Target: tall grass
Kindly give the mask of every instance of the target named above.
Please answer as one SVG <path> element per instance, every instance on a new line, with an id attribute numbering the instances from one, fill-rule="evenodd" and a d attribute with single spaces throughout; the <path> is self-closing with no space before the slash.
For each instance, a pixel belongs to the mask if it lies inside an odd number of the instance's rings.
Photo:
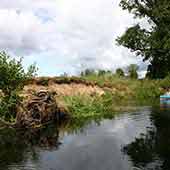
<path id="1" fill-rule="evenodd" d="M 134 88 L 134 94 L 136 98 L 136 100 L 155 100 L 156 98 L 160 98 L 159 97 L 163 92 L 163 90 L 160 85 L 160 82 L 155 80 L 156 81 L 150 80 L 144 80 L 140 82 L 139 85 Z"/>
<path id="2" fill-rule="evenodd" d="M 116 96 L 117 99 L 122 102 L 122 100 L 132 100 L 145 101 L 149 101 L 153 100 L 158 99 L 161 94 L 163 94 L 166 90 L 166 89 L 170 87 L 170 77 L 168 77 L 162 80 L 150 80 L 146 79 L 140 80 L 136 79 L 132 79 L 125 77 L 119 77 L 115 75 L 107 75 L 99 76 L 94 74 L 92 75 L 84 76 L 83 78 L 87 80 L 93 81 L 97 82 L 98 85 L 102 87 L 108 87 L 114 92 L 113 95 Z"/>
<path id="3" fill-rule="evenodd" d="M 71 114 L 73 118 L 86 117 L 104 116 L 114 115 L 113 114 L 115 113 L 114 109 L 113 100 L 113 96 L 110 94 L 112 93 L 107 93 L 102 96 L 95 96 L 91 97 L 86 95 L 72 96 L 65 96 L 64 99 L 65 102 L 67 107 Z"/>
<path id="4" fill-rule="evenodd" d="M 74 118 L 83 118 L 87 119 L 89 117 L 96 117 L 114 115 L 116 110 L 117 111 L 119 106 L 123 106 L 141 104 L 150 104 L 158 100 L 160 95 L 164 93 L 166 89 L 170 87 L 170 76 L 162 80 L 151 80 L 145 79 L 141 80 L 135 79 L 131 79 L 126 77 L 122 77 L 109 73 L 100 75 L 96 74 L 90 74 L 85 76 L 77 77 L 66 77 L 50 78 L 48 81 L 53 81 L 54 83 L 63 84 L 67 83 L 68 84 L 74 83 L 81 84 L 90 85 L 92 86 L 97 85 L 102 88 L 105 92 L 105 94 L 101 96 L 87 95 L 67 96 L 63 96 L 64 102 L 69 111 Z M 45 78 L 45 84 L 47 84 L 47 81 Z"/>
<path id="5" fill-rule="evenodd" d="M 132 79 L 124 77 L 119 77 L 115 75 L 108 74 L 99 76 L 100 75 L 92 74 L 87 76 L 83 76 L 83 80 L 94 82 L 105 90 L 105 94 L 101 96 L 90 96 L 86 95 L 72 96 L 66 96 L 64 97 L 64 101 L 70 112 L 72 116 L 78 118 L 82 117 L 99 116 L 103 116 L 111 114 L 114 115 L 117 110 L 118 112 L 119 108 L 119 107 L 128 106 L 140 105 L 141 104 L 149 105 L 159 101 L 159 96 L 165 92 L 164 87 L 165 86 L 167 87 L 170 81 L 170 79 L 165 80 L 148 80 L 146 79 L 142 80 Z"/>

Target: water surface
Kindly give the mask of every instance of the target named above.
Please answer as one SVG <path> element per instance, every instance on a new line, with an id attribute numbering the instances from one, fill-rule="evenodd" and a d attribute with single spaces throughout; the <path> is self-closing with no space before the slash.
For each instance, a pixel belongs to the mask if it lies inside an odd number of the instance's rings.
<path id="1" fill-rule="evenodd" d="M 59 127 L 53 126 L 29 133 L 21 132 L 16 132 L 13 130 L 9 130 L 5 129 L 0 131 L 0 169 L 5 170 L 170 170 L 170 110 L 166 108 L 154 107 L 141 107 L 134 111 L 121 113 L 113 118 L 83 122 L 79 121 L 79 125 L 73 122 L 68 123 Z"/>

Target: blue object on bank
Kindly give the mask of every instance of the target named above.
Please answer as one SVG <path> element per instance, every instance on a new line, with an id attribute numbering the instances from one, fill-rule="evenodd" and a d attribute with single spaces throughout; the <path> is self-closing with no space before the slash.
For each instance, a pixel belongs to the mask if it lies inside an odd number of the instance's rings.
<path id="1" fill-rule="evenodd" d="M 161 95 L 160 98 L 160 104 L 163 106 L 167 105 L 166 106 L 168 105 L 169 108 L 170 106 L 170 95 L 168 94 L 164 94 L 166 95 Z"/>
<path id="2" fill-rule="evenodd" d="M 170 99 L 170 95 L 161 95 L 160 98 L 161 99 L 163 100 Z"/>

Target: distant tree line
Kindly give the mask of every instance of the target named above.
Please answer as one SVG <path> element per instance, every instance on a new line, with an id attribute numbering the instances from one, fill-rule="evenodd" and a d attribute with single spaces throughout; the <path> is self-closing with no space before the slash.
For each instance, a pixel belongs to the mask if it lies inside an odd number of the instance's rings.
<path id="1" fill-rule="evenodd" d="M 127 77 L 133 79 L 138 79 L 138 69 L 139 69 L 138 65 L 134 64 L 132 64 L 128 66 L 127 69 L 127 73 L 125 73 L 125 71 L 121 68 L 117 68 L 115 72 L 113 72 L 110 70 L 102 70 L 88 69 L 90 68 L 83 70 L 85 71 L 81 71 L 80 75 L 83 76 L 97 75 L 98 76 L 112 76 L 123 77 Z"/>

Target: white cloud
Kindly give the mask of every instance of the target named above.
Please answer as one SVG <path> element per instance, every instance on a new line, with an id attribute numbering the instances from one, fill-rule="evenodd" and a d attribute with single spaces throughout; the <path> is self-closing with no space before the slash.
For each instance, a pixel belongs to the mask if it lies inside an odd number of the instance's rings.
<path id="1" fill-rule="evenodd" d="M 7 50 L 11 53 L 24 56 L 27 63 L 37 61 L 40 68 L 40 74 L 56 74 L 65 71 L 72 73 L 74 73 L 85 67 L 112 69 L 119 67 L 125 67 L 131 63 L 141 63 L 141 59 L 136 59 L 129 51 L 121 47 L 117 47 L 114 40 L 117 36 L 123 33 L 126 28 L 134 23 L 133 17 L 118 7 L 119 0 L 88 0 L 84 1 L 80 0 L 33 0 L 1 0 L 0 9 L 0 50 Z"/>

